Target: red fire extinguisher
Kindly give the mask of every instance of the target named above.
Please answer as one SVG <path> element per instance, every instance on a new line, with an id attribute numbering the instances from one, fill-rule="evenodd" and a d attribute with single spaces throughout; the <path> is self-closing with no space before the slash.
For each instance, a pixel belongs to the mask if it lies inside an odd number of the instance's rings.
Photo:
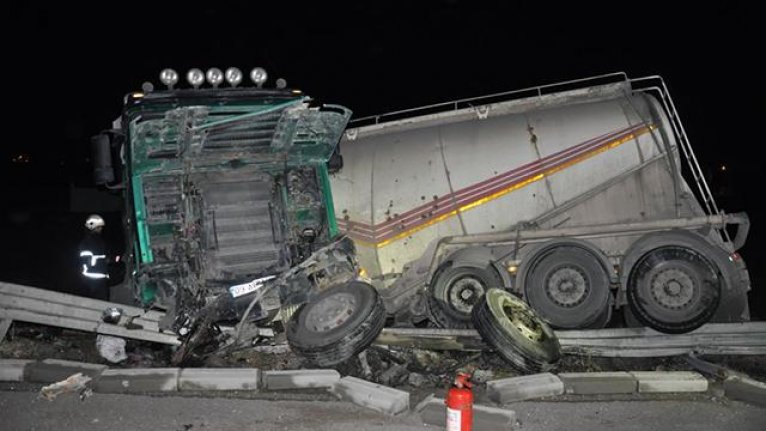
<path id="1" fill-rule="evenodd" d="M 473 394 L 471 390 L 470 374 L 459 372 L 456 377 L 453 385 L 449 390 L 445 401 L 447 408 L 446 426 L 447 431 L 471 431 L 472 427 Z"/>

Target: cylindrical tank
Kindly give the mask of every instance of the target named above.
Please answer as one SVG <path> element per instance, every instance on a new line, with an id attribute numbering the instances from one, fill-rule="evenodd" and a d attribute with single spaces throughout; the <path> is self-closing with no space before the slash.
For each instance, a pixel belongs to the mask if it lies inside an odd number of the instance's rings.
<path id="1" fill-rule="evenodd" d="M 701 214 L 698 206 L 678 203 L 678 189 L 688 189 L 683 182 L 676 183 L 677 173 L 667 160 L 677 161 L 674 136 L 658 101 L 644 93 L 631 93 L 629 85 L 616 86 L 516 100 L 349 129 L 341 143 L 345 167 L 331 178 L 339 228 L 356 241 L 361 263 L 374 279 L 385 280 L 385 275 L 401 273 L 405 265 L 420 257 L 433 241 L 444 236 L 505 231 L 522 221 L 533 221 L 588 194 L 594 195 L 586 204 L 570 205 L 566 218 L 555 221 L 565 226 L 648 220 L 678 216 L 677 209 L 685 215 Z M 620 186 L 596 195 L 600 187 L 617 181 Z M 674 157 L 663 157 L 670 149 Z"/>

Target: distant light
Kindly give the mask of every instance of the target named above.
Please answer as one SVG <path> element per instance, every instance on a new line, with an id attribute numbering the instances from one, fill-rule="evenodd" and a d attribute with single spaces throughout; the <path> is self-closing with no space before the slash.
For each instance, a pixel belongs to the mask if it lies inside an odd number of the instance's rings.
<path id="1" fill-rule="evenodd" d="M 131 97 L 135 99 L 139 99 L 144 97 L 144 93 L 140 92 L 133 92 L 131 95 Z"/>
<path id="2" fill-rule="evenodd" d="M 13 156 L 12 155 L 11 162 L 14 163 L 23 164 L 30 163 L 31 159 L 29 154 L 24 153 L 20 153 Z"/>
<path id="3" fill-rule="evenodd" d="M 177 73 L 175 70 L 169 68 L 163 69 L 160 74 L 160 80 L 163 84 L 167 86 L 169 90 L 172 90 L 174 85 L 177 83 L 179 78 Z"/>
<path id="4" fill-rule="evenodd" d="M 727 170 L 727 166 L 725 165 L 721 165 L 720 167 L 720 171 L 722 172 L 726 172 Z"/>
<path id="5" fill-rule="evenodd" d="M 302 94 L 302 91 L 298 89 L 293 89 L 292 92 L 292 94 L 296 94 L 297 95 Z"/>
<path id="6" fill-rule="evenodd" d="M 250 76 L 251 80 L 259 87 L 261 87 L 268 77 L 267 72 L 262 67 L 257 67 L 251 70 Z"/>
<path id="7" fill-rule="evenodd" d="M 207 70 L 206 77 L 207 81 L 215 88 L 224 81 L 224 77 L 223 72 L 219 69 L 214 67 Z"/>
<path id="8" fill-rule="evenodd" d="M 243 74 L 242 74 L 241 70 L 235 67 L 231 67 L 226 70 L 225 74 L 225 78 L 228 83 L 233 87 L 235 87 L 241 83 L 243 78 Z"/>
<path id="9" fill-rule="evenodd" d="M 188 71 L 186 76 L 187 80 L 195 89 L 202 85 L 205 79 L 205 74 L 199 68 L 193 68 Z"/>

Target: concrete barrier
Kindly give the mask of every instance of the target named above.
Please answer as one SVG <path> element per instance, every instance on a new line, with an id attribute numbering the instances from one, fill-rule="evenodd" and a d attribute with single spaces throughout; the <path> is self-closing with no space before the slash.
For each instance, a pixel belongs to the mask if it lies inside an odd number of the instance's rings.
<path id="1" fill-rule="evenodd" d="M 561 379 L 550 373 L 542 373 L 532 375 L 495 380 L 487 382 L 487 392 L 490 399 L 500 404 L 549 396 L 560 395 L 564 393 L 564 385 Z"/>
<path id="2" fill-rule="evenodd" d="M 260 370 L 252 368 L 222 368 L 218 369 L 202 368 L 187 368 L 180 370 L 178 378 L 178 390 L 182 391 L 209 390 L 215 391 L 226 390 L 236 390 L 257 391 L 260 385 Z"/>
<path id="3" fill-rule="evenodd" d="M 24 372 L 27 365 L 36 362 L 31 360 L 11 359 L 0 359 L 0 381 L 4 381 L 19 382 L 24 380 Z"/>
<path id="4" fill-rule="evenodd" d="M 264 371 L 262 375 L 262 388 L 269 390 L 301 389 L 310 388 L 332 388 L 341 378 L 340 374 L 335 370 L 290 370 L 288 371 Z"/>
<path id="5" fill-rule="evenodd" d="M 104 371 L 95 386 L 95 391 L 105 393 L 129 393 L 154 392 L 177 391 L 178 387 L 179 372 L 179 368 L 154 368 L 152 369 L 124 369 L 108 370 Z"/>
<path id="6" fill-rule="evenodd" d="M 661 393 L 684 392 L 706 392 L 708 389 L 708 380 L 700 374 L 695 372 L 677 371 L 658 371 L 644 372 L 639 371 L 630 373 L 638 380 L 638 393 Z"/>
<path id="7" fill-rule="evenodd" d="M 634 376 L 627 372 L 585 372 L 583 373 L 562 373 L 558 374 L 564 385 L 564 392 L 567 394 L 631 394 L 637 392 L 637 380 Z"/>
<path id="8" fill-rule="evenodd" d="M 384 413 L 393 415 L 401 413 L 409 410 L 409 393 L 377 384 L 353 377 L 344 377 L 337 382 L 330 391 L 338 396 L 342 399 L 367 408 Z"/>

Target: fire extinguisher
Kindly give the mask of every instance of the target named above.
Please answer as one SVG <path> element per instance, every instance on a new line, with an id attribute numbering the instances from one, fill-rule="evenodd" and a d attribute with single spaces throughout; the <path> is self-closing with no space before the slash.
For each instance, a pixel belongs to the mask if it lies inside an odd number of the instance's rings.
<path id="1" fill-rule="evenodd" d="M 472 385 L 470 381 L 471 375 L 466 373 L 460 372 L 456 377 L 453 385 L 448 391 L 445 403 L 447 407 L 446 427 L 447 431 L 471 431 L 472 427 L 473 394 L 471 390 Z"/>

